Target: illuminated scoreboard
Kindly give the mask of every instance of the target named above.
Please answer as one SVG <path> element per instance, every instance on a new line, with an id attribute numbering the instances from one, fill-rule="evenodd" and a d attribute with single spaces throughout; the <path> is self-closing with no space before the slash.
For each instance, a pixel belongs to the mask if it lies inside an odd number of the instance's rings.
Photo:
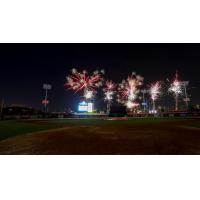
<path id="1" fill-rule="evenodd" d="M 93 112 L 93 103 L 89 103 L 83 102 L 81 103 L 79 103 L 78 110 L 80 112 Z"/>

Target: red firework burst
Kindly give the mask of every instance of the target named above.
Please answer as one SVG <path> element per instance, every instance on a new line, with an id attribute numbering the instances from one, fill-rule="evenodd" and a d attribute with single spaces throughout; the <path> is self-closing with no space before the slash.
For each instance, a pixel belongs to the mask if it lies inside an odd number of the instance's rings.
<path id="1" fill-rule="evenodd" d="M 102 74 L 105 72 L 103 70 L 99 71 L 98 70 L 96 71 L 91 75 L 88 74 L 86 70 L 82 71 L 83 72 L 79 72 L 75 69 L 72 69 L 72 74 L 68 76 L 67 77 L 67 81 L 65 85 L 66 88 L 76 91 L 74 92 L 76 93 L 83 90 L 84 91 L 91 91 L 96 92 L 96 89 L 101 86 L 102 86 L 103 78 Z"/>
<path id="2" fill-rule="evenodd" d="M 105 86 L 106 84 L 105 91 L 113 91 L 115 89 L 116 85 L 115 82 L 114 84 L 112 80 L 108 81 L 106 81 Z"/>

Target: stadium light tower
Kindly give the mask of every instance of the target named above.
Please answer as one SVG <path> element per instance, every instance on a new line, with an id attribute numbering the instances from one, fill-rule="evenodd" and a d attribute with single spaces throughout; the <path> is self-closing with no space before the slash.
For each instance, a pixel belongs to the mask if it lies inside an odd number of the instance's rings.
<path id="1" fill-rule="evenodd" d="M 186 104 L 187 110 L 188 108 L 190 99 L 188 97 L 187 90 L 188 84 L 189 86 L 189 81 L 184 81 L 183 80 L 182 85 L 184 89 L 184 93 L 185 97 L 184 100 Z"/>
<path id="2" fill-rule="evenodd" d="M 47 111 L 47 105 L 49 104 L 48 97 L 48 90 L 51 90 L 52 88 L 53 87 L 49 84 L 43 84 L 43 88 L 45 91 L 45 98 L 42 102 L 44 106 L 45 110 L 46 113 Z"/>
<path id="3" fill-rule="evenodd" d="M 142 106 L 143 104 L 144 113 L 146 111 L 147 103 L 145 100 L 145 94 L 148 93 L 148 90 L 145 90 L 145 89 L 141 91 L 143 95 L 143 99 Z"/>
<path id="4" fill-rule="evenodd" d="M 174 80 L 171 85 L 169 89 L 170 92 L 174 94 L 175 98 L 175 110 L 178 111 L 178 105 L 179 95 L 182 94 L 182 82 L 178 80 L 178 72 L 176 72 L 176 75 Z"/>

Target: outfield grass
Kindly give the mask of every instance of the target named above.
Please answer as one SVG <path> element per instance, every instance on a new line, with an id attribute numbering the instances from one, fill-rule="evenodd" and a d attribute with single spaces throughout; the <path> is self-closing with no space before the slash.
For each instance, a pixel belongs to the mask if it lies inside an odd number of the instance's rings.
<path id="1" fill-rule="evenodd" d="M 72 126 L 77 126 L 75 127 L 82 126 L 125 126 L 123 127 L 130 126 L 128 127 L 136 126 L 140 126 L 145 125 L 143 126 L 154 125 L 158 125 L 161 123 L 171 123 L 171 125 L 178 122 L 182 122 L 183 126 L 198 128 L 200 128 L 200 120 L 185 119 L 175 118 L 132 118 L 128 120 L 116 120 L 94 119 L 61 119 L 39 120 L 27 120 L 29 121 L 21 120 L 16 120 L 0 121 L 0 140 L 3 140 L 12 137 L 24 134 L 37 132 L 39 131 L 48 130 L 54 128 L 58 128 Z M 187 121 L 187 125 L 185 125 L 184 121 Z"/>
<path id="2" fill-rule="evenodd" d="M 10 120 L 8 121 L 0 121 L 0 140 L 2 140 L 6 139 L 10 137 L 14 137 L 15 136 L 24 134 L 29 133 L 45 130 L 52 128 L 52 125 L 44 124 L 35 124 L 27 122 L 16 120 Z"/>
<path id="3" fill-rule="evenodd" d="M 101 125 L 139 125 L 158 124 L 164 122 L 174 122 L 182 120 L 186 120 L 186 119 L 174 118 L 130 118 L 127 120 L 116 120 L 98 119 L 55 119 L 49 120 L 49 122 L 57 124 L 72 125 L 90 126 Z M 187 120 L 191 120 L 189 119 L 188 119 Z"/>

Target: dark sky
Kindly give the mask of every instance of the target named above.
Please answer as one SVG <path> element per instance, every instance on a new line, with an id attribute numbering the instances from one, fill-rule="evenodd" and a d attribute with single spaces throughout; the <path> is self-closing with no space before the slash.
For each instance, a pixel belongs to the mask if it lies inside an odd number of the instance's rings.
<path id="1" fill-rule="evenodd" d="M 34 107 L 41 108 L 41 101 L 44 96 L 44 92 L 42 88 L 43 83 L 48 83 L 52 84 L 52 90 L 49 95 L 51 103 L 50 110 L 62 110 L 68 106 L 76 108 L 76 103 L 80 100 L 79 95 L 73 95 L 73 93 L 64 89 L 65 76 L 69 73 L 71 68 L 86 69 L 91 72 L 97 69 L 105 69 L 106 72 L 105 77 L 120 83 L 122 79 L 127 77 L 133 70 L 145 78 L 145 84 L 150 84 L 152 81 L 172 79 L 177 69 L 182 80 L 190 80 L 190 87 L 192 87 L 189 91 L 193 104 L 200 103 L 200 94 L 199 96 L 200 86 L 199 76 L 200 70 L 200 44 L 0 44 L 0 98 L 4 97 L 7 104 L 21 104 Z"/>

